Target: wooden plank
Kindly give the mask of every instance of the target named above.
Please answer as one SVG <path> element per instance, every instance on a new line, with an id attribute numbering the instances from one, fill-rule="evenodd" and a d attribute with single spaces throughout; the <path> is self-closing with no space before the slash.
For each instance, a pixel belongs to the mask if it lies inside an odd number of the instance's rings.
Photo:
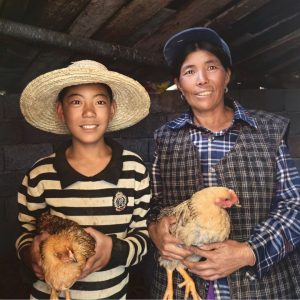
<path id="1" fill-rule="evenodd" d="M 69 33 L 74 36 L 82 36 L 91 37 L 110 17 L 118 11 L 127 0 L 112 0 L 108 1 L 104 0 L 92 0 L 84 9 L 71 25 L 68 30 Z"/>
<path id="2" fill-rule="evenodd" d="M 283 24 L 265 32 L 261 36 L 256 37 L 244 44 L 233 52 L 236 52 L 235 57 L 235 64 L 243 63 L 256 56 L 267 51 L 269 51 L 278 46 L 284 44 L 288 44 L 293 43 L 294 40 L 300 38 L 300 30 L 296 19 Z"/>
<path id="3" fill-rule="evenodd" d="M 282 69 L 289 69 L 289 71 L 292 70 L 288 67 L 293 67 L 293 64 L 300 60 L 300 55 L 299 51 L 295 52 L 294 51 L 288 55 L 285 56 L 279 61 L 268 68 L 267 74 L 271 74 L 276 73 L 280 71 L 282 71 Z M 299 69 L 298 70 L 299 72 Z"/>
<path id="4" fill-rule="evenodd" d="M 219 32 L 223 32 L 231 28 L 232 25 L 237 21 L 241 19 L 250 14 L 269 2 L 271 1 L 269 0 L 255 0 L 257 1 L 249 0 L 243 0 L 232 6 L 214 18 L 211 18 L 213 19 L 207 21 L 204 25 L 206 27 L 210 27 L 214 29 Z"/>
<path id="5" fill-rule="evenodd" d="M 299 25 L 300 1 L 296 0 L 285 0 L 283 6 L 283 2 L 279 0 L 272 0 L 265 5 L 248 15 L 240 19 L 227 31 L 226 35 L 227 39 L 231 45 L 239 43 L 239 40 L 243 40 L 244 43 L 247 35 L 251 37 L 256 37 L 262 34 L 266 31 L 279 24 L 287 21 L 290 19 L 295 18 L 298 14 L 298 28 Z"/>
<path id="6" fill-rule="evenodd" d="M 69 28 L 68 31 L 71 36 L 82 37 L 91 37 L 97 29 L 114 13 L 115 13 L 126 0 L 112 0 L 108 1 L 102 0 L 91 0 L 90 2 L 82 11 L 74 21 Z M 35 77 L 52 69 L 53 68 L 58 68 L 67 64 L 72 54 L 70 51 L 64 51 L 52 49 L 48 49 L 36 53 L 36 58 L 28 68 L 19 81 L 19 87 L 22 88 L 31 80 Z M 53 7 L 51 11 L 55 11 Z"/>
<path id="7" fill-rule="evenodd" d="M 281 65 L 287 59 L 291 57 L 297 57 L 300 53 L 299 49 L 300 47 L 300 35 L 299 37 L 289 41 L 289 42 L 276 45 L 277 46 L 273 45 L 273 47 L 250 58 L 239 64 L 239 68 L 244 67 L 251 71 L 255 70 L 259 70 L 259 72 L 266 72 L 274 66 Z M 258 64 L 257 62 L 261 62 Z"/>
<path id="8" fill-rule="evenodd" d="M 167 8 L 163 8 L 152 18 L 148 21 L 143 24 L 132 34 L 122 43 L 127 46 L 131 46 L 135 44 L 142 38 L 146 36 L 150 36 L 154 32 L 159 29 L 166 20 L 170 18 L 170 16 L 174 15 L 176 12 L 175 10 Z"/>
<path id="9" fill-rule="evenodd" d="M 7 1 L 1 0 L 0 3 L 1 13 L 1 17 L 9 19 L 13 21 L 19 22 L 19 21 L 23 20 L 25 14 L 28 7 L 29 3 L 30 0 L 13 0 Z"/>
<path id="10" fill-rule="evenodd" d="M 37 26 L 53 30 L 60 31 L 64 31 L 67 27 L 71 25 L 76 16 L 80 14 L 81 10 L 88 4 L 90 0 L 71 0 L 73 1 L 65 0 L 57 0 L 53 1 L 37 1 L 26 19 L 26 23 Z"/>
<path id="11" fill-rule="evenodd" d="M 155 33 L 151 36 L 143 39 L 138 42 L 135 46 L 141 49 L 151 49 L 152 51 L 156 51 L 162 48 L 163 44 L 174 34 L 179 31 L 192 26 L 196 24 L 204 24 L 207 19 L 212 15 L 217 14 L 218 11 L 223 10 L 221 9 L 232 1 L 229 0 L 195 0 L 187 4 L 186 8 L 181 8 L 178 12 Z"/>
<path id="12" fill-rule="evenodd" d="M 110 42 L 116 42 L 120 44 L 135 30 L 145 22 L 153 17 L 160 10 L 169 4 L 173 0 L 160 0 L 152 1 L 138 0 L 134 0 L 120 9 L 120 10 L 111 20 L 105 27 L 100 30 L 95 34 L 94 38 L 97 39 Z"/>

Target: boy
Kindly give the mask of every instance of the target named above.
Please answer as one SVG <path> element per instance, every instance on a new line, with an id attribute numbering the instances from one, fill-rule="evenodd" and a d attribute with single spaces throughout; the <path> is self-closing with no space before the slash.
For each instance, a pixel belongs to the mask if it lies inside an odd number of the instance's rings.
<path id="1" fill-rule="evenodd" d="M 79 280 L 70 289 L 72 299 L 125 299 L 128 280 L 128 267 L 138 263 L 146 253 L 149 241 L 145 217 L 149 208 L 150 196 L 149 179 L 147 171 L 140 157 L 134 153 L 126 150 L 113 140 L 104 137 L 105 132 L 117 130 L 131 126 L 138 122 L 148 114 L 150 103 L 149 95 L 139 83 L 124 75 L 107 70 L 105 66 L 97 62 L 85 60 L 76 62 L 68 67 L 47 73 L 30 82 L 23 92 L 20 99 L 21 110 L 26 120 L 36 128 L 58 134 L 71 133 L 71 141 L 50 156 L 40 159 L 26 174 L 19 191 L 18 197 L 21 232 L 16 244 L 19 257 L 32 269 L 38 279 L 33 285 L 31 299 L 49 298 L 50 290 L 44 281 L 39 248 L 41 242 L 47 238 L 47 233 L 36 234 L 36 220 L 43 212 L 48 211 L 52 214 L 79 222 L 96 241 L 95 255 L 89 258 Z"/>

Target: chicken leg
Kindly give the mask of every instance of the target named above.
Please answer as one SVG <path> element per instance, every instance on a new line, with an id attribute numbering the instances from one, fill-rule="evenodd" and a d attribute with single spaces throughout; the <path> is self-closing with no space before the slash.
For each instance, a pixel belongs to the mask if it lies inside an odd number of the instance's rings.
<path id="1" fill-rule="evenodd" d="M 50 300 L 58 300 L 58 297 L 56 289 L 53 288 L 51 289 Z"/>
<path id="2" fill-rule="evenodd" d="M 50 300 L 57 300 L 59 299 L 58 294 L 58 293 L 53 287 L 51 290 Z M 70 294 L 70 290 L 68 289 L 66 289 L 65 292 L 65 299 L 67 300 L 71 300 Z"/>
<path id="3" fill-rule="evenodd" d="M 68 288 L 66 291 L 65 289 L 65 294 L 66 300 L 71 300 L 70 294 L 70 290 Z"/>
<path id="4" fill-rule="evenodd" d="M 173 300 L 173 270 L 170 270 L 166 269 L 167 275 L 167 287 L 164 295 L 163 300 Z"/>
<path id="5" fill-rule="evenodd" d="M 179 267 L 176 268 L 176 269 L 181 275 L 184 279 L 184 281 L 180 284 L 177 286 L 181 288 L 184 286 L 185 286 L 185 295 L 184 299 L 187 299 L 190 293 L 192 296 L 193 300 L 202 300 L 200 296 L 197 292 L 195 286 L 195 284 L 193 280 L 183 268 Z"/>

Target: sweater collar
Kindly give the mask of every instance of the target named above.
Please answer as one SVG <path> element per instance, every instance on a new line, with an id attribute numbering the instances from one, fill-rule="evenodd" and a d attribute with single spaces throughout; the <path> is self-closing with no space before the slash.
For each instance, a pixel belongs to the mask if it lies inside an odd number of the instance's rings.
<path id="1" fill-rule="evenodd" d="M 105 140 L 106 144 L 112 149 L 112 157 L 110 161 L 106 167 L 102 171 L 97 174 L 93 176 L 86 176 L 76 171 L 68 162 L 65 155 L 65 150 L 69 147 L 71 143 L 69 142 L 61 146 L 56 152 L 54 163 L 54 167 L 59 175 L 61 182 L 61 186 L 63 189 L 78 181 L 98 181 L 103 180 L 109 182 L 116 185 L 121 174 L 123 162 L 122 157 L 123 147 L 115 141 L 106 137 Z"/>

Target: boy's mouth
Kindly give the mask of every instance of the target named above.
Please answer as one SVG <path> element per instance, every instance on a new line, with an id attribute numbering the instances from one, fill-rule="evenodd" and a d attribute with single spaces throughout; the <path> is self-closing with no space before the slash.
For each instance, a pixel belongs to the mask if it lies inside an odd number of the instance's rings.
<path id="1" fill-rule="evenodd" d="M 98 125 L 92 124 L 87 124 L 85 125 L 80 125 L 81 128 L 86 129 L 93 129 L 97 127 L 98 127 Z"/>

